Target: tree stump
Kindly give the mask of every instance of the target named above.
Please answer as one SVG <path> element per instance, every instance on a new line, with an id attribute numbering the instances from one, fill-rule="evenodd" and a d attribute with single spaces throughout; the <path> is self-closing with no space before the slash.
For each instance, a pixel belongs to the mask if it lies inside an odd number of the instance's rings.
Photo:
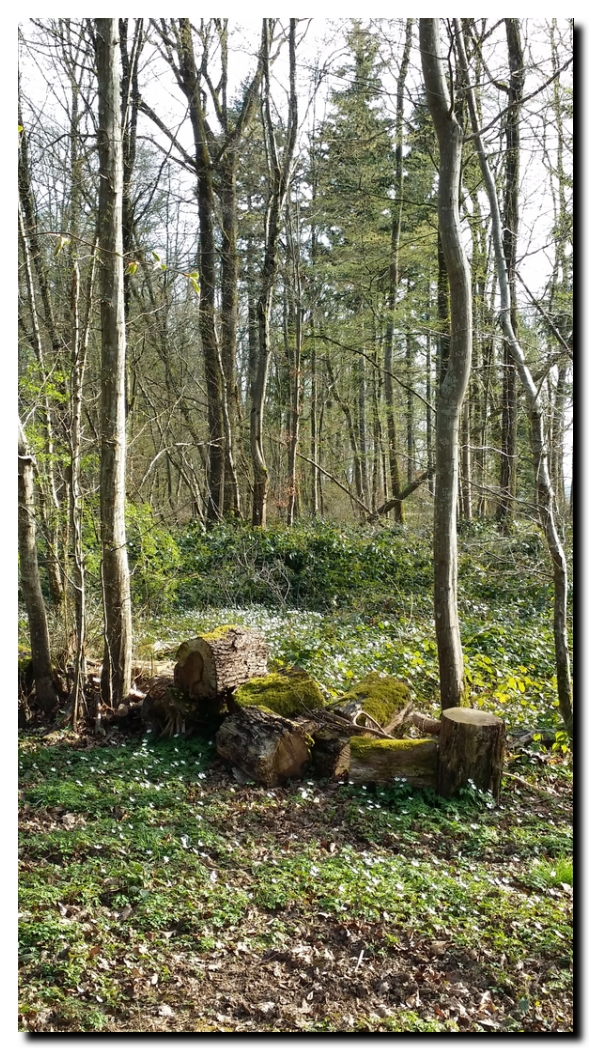
<path id="1" fill-rule="evenodd" d="M 414 787 L 427 787 L 435 789 L 437 781 L 438 746 L 436 741 L 429 739 L 420 740 L 408 739 L 372 739 L 360 736 L 350 738 L 349 783 L 374 783 L 389 784 L 396 778 L 403 778 Z"/>
<path id="2" fill-rule="evenodd" d="M 253 707 L 238 709 L 226 718 L 216 735 L 216 747 L 220 757 L 258 783 L 268 787 L 275 786 L 290 778 L 300 778 L 310 760 L 310 752 L 307 735 L 303 728 L 287 718 Z"/>
<path id="3" fill-rule="evenodd" d="M 495 800 L 499 800 L 505 742 L 505 724 L 502 719 L 482 711 L 461 707 L 455 707 L 442 711 L 439 739 L 439 763 L 437 789 L 442 796 L 450 797 L 472 780 L 476 787 L 486 791 L 490 790 Z"/>
<path id="4" fill-rule="evenodd" d="M 236 688 L 254 676 L 266 675 L 267 669 L 268 646 L 263 638 L 257 633 L 238 626 L 228 625 L 184 642 L 177 651 L 177 663 L 174 670 L 174 684 L 195 701 L 209 701 Z"/>

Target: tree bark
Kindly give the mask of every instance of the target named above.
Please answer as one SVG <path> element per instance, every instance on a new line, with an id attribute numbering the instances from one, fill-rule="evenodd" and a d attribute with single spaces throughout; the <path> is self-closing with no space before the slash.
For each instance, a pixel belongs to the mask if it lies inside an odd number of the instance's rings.
<path id="1" fill-rule="evenodd" d="M 125 417 L 125 373 L 126 351 L 124 305 L 122 214 L 123 167 L 120 114 L 119 43 L 117 19 L 96 19 L 96 36 L 99 119 L 98 137 L 100 182 L 98 232 L 100 270 L 101 320 L 101 431 L 100 499 L 105 647 L 101 680 L 103 701 L 115 707 L 127 697 L 131 686 L 131 656 L 132 636 L 130 587 L 125 525 L 126 422 Z"/>
<path id="2" fill-rule="evenodd" d="M 33 670 L 37 703 L 44 712 L 49 713 L 56 707 L 58 699 L 54 688 L 46 614 L 41 588 L 37 558 L 33 467 L 34 461 L 27 444 L 23 428 L 19 419 L 18 452 L 18 542 L 21 588 L 28 616 Z"/>
<path id="3" fill-rule="evenodd" d="M 470 273 L 462 242 L 459 214 L 459 192 L 463 134 L 451 105 L 440 52 L 438 19 L 420 19 L 420 38 L 423 70 L 428 104 L 438 138 L 440 158 L 438 204 L 439 230 L 449 283 L 451 311 L 451 334 L 447 366 L 439 387 L 436 429 L 436 480 L 434 522 L 434 600 L 442 705 L 443 709 L 460 705 L 465 693 L 463 660 L 457 604 L 457 538 L 456 531 L 458 476 L 458 434 L 461 411 L 470 373 L 472 329 L 471 290 Z"/>

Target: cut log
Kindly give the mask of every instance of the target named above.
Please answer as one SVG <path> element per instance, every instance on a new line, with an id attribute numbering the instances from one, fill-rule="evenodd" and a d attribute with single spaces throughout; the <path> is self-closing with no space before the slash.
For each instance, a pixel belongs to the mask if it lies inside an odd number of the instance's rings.
<path id="1" fill-rule="evenodd" d="M 229 706 L 233 710 L 235 705 L 241 707 L 257 707 L 291 718 L 302 715 L 306 716 L 311 711 L 324 706 L 325 702 L 321 690 L 313 678 L 304 670 L 298 667 L 294 667 L 277 672 L 273 672 L 263 676 L 254 677 L 240 686 L 233 695 Z"/>
<path id="2" fill-rule="evenodd" d="M 391 784 L 395 778 L 403 778 L 414 787 L 435 789 L 437 782 L 438 747 L 436 741 L 429 739 L 422 740 L 400 739 L 370 739 L 366 737 L 351 737 L 350 745 L 349 783 L 372 783 Z"/>
<path id="3" fill-rule="evenodd" d="M 237 710 L 226 718 L 216 735 L 216 745 L 218 753 L 222 759 L 258 783 L 268 787 L 276 786 L 288 779 L 301 777 L 310 760 L 309 739 L 303 728 L 287 718 L 252 707 Z"/>
<path id="4" fill-rule="evenodd" d="M 267 671 L 268 645 L 259 634 L 239 626 L 228 625 L 182 643 L 177 653 L 177 661 L 174 671 L 174 684 L 193 700 L 210 701 L 236 688 L 254 676 L 264 675 Z"/>
<path id="5" fill-rule="evenodd" d="M 502 719 L 482 711 L 461 707 L 455 707 L 442 711 L 439 739 L 439 763 L 437 789 L 442 796 L 451 797 L 461 788 L 466 787 L 471 779 L 476 787 L 484 791 L 491 791 L 495 800 L 499 800 L 505 742 L 505 724 Z"/>

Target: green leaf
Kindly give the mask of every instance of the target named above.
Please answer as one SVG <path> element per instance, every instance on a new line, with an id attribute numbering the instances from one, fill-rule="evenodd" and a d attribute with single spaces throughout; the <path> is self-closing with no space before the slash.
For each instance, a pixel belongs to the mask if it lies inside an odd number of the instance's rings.
<path id="1" fill-rule="evenodd" d="M 138 266 L 138 261 L 131 261 L 127 266 L 125 272 L 127 274 L 132 275 L 136 273 Z"/>

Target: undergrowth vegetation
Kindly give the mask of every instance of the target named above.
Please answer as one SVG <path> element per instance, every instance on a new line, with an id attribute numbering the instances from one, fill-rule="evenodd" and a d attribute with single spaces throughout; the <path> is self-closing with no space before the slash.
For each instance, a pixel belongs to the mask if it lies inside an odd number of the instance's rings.
<path id="1" fill-rule="evenodd" d="M 226 523 L 207 533 L 197 523 L 176 538 L 179 555 L 173 597 L 163 612 L 161 587 L 157 619 L 149 601 L 136 621 L 139 659 L 173 657 L 181 640 L 226 621 L 260 629 L 269 643 L 271 656 L 277 666 L 296 664 L 311 672 L 331 696 L 373 670 L 407 679 L 419 701 L 436 709 L 438 704 L 438 670 L 432 604 L 432 541 L 429 532 L 394 526 L 349 526 L 310 521 L 290 528 L 277 524 L 264 530 Z M 512 726 L 559 730 L 552 629 L 552 583 L 543 537 L 533 526 L 516 528 L 512 536 L 500 536 L 492 524 L 473 523 L 460 532 L 459 599 L 467 680 L 473 704 L 509 719 Z M 160 569 L 155 561 L 150 568 L 153 589 Z M 170 553 L 167 547 L 163 556 L 168 567 Z"/>
<path id="2" fill-rule="evenodd" d="M 472 787 L 451 801 L 396 781 L 389 789 L 309 780 L 270 790 L 237 782 L 216 757 L 212 739 L 157 740 L 149 733 L 126 737 L 116 730 L 104 739 L 31 728 L 20 739 L 20 918 L 21 1030 L 41 1032 L 565 1032 L 572 1031 L 571 912 L 572 897 L 571 758 L 557 718 L 551 628 L 551 584 L 540 537 L 530 528 L 505 537 L 475 526 L 460 535 L 460 596 L 463 639 L 472 704 L 504 716 L 511 734 L 528 727 L 558 731 L 557 744 L 547 752 L 538 741 L 508 755 L 500 805 Z M 136 570 L 136 655 L 147 670 L 172 660 L 181 641 L 228 621 L 257 629 L 265 636 L 274 668 L 296 664 L 311 672 L 330 697 L 374 670 L 406 679 L 421 709 L 438 712 L 437 661 L 431 603 L 431 565 L 429 537 L 392 527 L 352 528 L 322 524 L 261 530 L 224 526 L 205 534 L 194 528 L 171 540 L 159 564 L 159 547 L 144 541 Z M 160 571 L 169 589 L 157 586 Z"/>

